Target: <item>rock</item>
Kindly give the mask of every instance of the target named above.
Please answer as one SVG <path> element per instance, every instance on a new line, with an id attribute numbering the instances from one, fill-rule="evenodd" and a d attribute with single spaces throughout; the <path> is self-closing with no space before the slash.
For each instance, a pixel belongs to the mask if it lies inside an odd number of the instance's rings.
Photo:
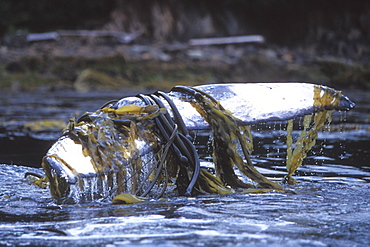
<path id="1" fill-rule="evenodd" d="M 11 73 L 24 73 L 26 71 L 22 64 L 16 61 L 13 61 L 9 63 L 5 66 L 5 71 Z"/>
<path id="2" fill-rule="evenodd" d="M 130 86 L 129 82 L 123 79 L 120 79 L 112 77 L 104 73 L 90 69 L 85 69 L 87 70 L 82 71 L 77 78 L 77 79 L 74 84 L 74 88 L 78 91 L 81 92 L 85 92 L 93 90 L 104 90 L 115 89 L 119 88 L 130 87 Z"/>

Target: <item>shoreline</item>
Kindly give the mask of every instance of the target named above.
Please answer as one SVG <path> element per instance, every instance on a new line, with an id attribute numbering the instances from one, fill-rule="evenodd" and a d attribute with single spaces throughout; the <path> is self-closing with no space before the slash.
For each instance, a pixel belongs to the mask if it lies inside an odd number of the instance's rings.
<path id="1" fill-rule="evenodd" d="M 329 54 L 320 54 L 308 48 L 292 49 L 264 44 L 238 44 L 203 46 L 193 46 L 183 43 L 156 45 L 124 44 L 104 43 L 104 41 L 88 41 L 67 39 L 66 40 L 35 42 L 19 48 L 0 46 L 0 85 L 2 90 L 14 92 L 36 90 L 73 90 L 81 92 L 100 90 L 115 90 L 124 88 L 133 89 L 155 89 L 168 90 L 176 85 L 194 85 L 224 82 L 260 82 L 283 81 L 299 81 L 312 82 L 338 88 L 355 88 L 370 89 L 370 65 L 364 56 L 360 59 L 350 59 L 343 56 L 333 56 Z"/>

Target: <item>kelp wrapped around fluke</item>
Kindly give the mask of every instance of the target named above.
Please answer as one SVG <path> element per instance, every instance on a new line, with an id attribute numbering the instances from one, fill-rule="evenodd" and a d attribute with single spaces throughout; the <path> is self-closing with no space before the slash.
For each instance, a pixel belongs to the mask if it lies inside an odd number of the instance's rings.
<path id="1" fill-rule="evenodd" d="M 258 123 L 273 121 L 287 121 L 287 174 L 285 181 L 291 184 L 295 182 L 292 176 L 314 144 L 320 127 L 329 120 L 334 110 L 348 110 L 354 107 L 353 103 L 339 92 L 327 87 L 305 83 L 236 83 L 234 84 L 215 84 L 193 87 L 177 86 L 168 93 L 158 92 L 148 95 L 139 95 L 110 102 L 94 112 L 85 114 L 77 120 L 71 119 L 63 134 L 49 150 L 43 159 L 42 165 L 49 180 L 51 195 L 63 202 L 77 203 L 86 201 L 111 199 L 115 202 L 123 202 L 140 201 L 144 198 L 156 198 L 180 195 L 195 195 L 211 193 L 226 194 L 255 188 L 280 190 L 283 186 L 264 177 L 253 165 L 249 156 L 253 150 L 252 133 L 248 125 Z M 211 170 L 204 168 L 193 141 L 192 130 L 208 129 L 211 134 L 214 166 Z M 295 144 L 291 137 L 292 119 L 300 116 L 304 117 L 304 128 Z"/>

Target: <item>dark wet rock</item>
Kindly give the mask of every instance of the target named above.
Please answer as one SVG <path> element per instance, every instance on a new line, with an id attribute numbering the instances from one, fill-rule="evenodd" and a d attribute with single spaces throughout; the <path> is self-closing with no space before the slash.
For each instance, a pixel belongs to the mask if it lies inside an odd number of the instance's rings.
<path id="1" fill-rule="evenodd" d="M 91 69 L 87 69 L 83 71 L 82 71 L 79 75 L 74 83 L 74 87 L 77 91 L 81 92 L 85 92 L 93 90 L 104 90 L 112 88 L 125 88 L 130 87 L 129 83 L 126 80 L 122 79 L 118 79 L 101 72 L 92 70 Z"/>
<path id="2" fill-rule="evenodd" d="M 5 66 L 5 71 L 11 73 L 22 73 L 26 72 L 26 71 L 22 64 L 16 61 L 13 61 L 9 63 Z"/>
<path id="3" fill-rule="evenodd" d="M 369 82 L 370 74 L 370 65 L 361 65 L 353 63 L 349 61 L 344 61 L 340 59 L 336 58 L 329 58 L 327 59 L 319 59 L 316 63 L 318 64 L 320 72 L 330 80 L 334 84 L 339 85 L 345 87 L 352 87 L 355 85 L 361 88 L 370 88 L 370 80 Z"/>

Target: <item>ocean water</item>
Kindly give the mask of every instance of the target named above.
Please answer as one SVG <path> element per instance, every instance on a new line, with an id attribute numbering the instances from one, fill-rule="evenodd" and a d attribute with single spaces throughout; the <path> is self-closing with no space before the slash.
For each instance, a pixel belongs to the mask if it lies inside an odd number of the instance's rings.
<path id="1" fill-rule="evenodd" d="M 356 108 L 347 113 L 339 113 L 334 116 L 330 132 L 320 133 L 317 143 L 294 176 L 298 183 L 294 185 L 284 185 L 291 193 L 270 192 L 257 194 L 248 194 L 212 195 L 193 197 L 178 197 L 170 198 L 166 201 L 153 200 L 131 205 L 114 205 L 110 203 L 93 202 L 79 205 L 58 204 L 50 195 L 49 190 L 36 187 L 25 175 L 28 171 L 43 175 L 43 170 L 37 167 L 37 156 L 26 156 L 18 149 L 10 156 L 3 155 L 3 157 L 19 157 L 19 161 L 35 159 L 29 163 L 35 163 L 34 167 L 24 166 L 22 162 L 4 162 L 0 166 L 0 246 L 27 246 L 32 245 L 53 246 L 239 246 L 370 246 L 370 236 L 368 232 L 370 228 L 370 162 L 370 101 L 369 92 L 359 91 L 346 91 L 345 94 L 356 103 Z M 112 95 L 84 95 L 71 96 L 67 101 L 62 96 L 38 101 L 32 101 L 32 95 L 27 95 L 22 98 L 24 104 L 28 104 L 27 111 L 22 108 L 13 100 L 11 113 L 4 105 L 2 121 L 9 121 L 13 119 L 40 119 L 63 115 L 65 119 L 84 110 L 94 110 Z M 270 125 L 253 127 L 255 150 L 252 160 L 261 173 L 275 181 L 280 181 L 286 173 L 284 166 L 286 147 L 279 122 Z M 32 139 L 32 136 L 19 134 L 22 140 Z M 18 138 L 14 134 L 12 138 L 8 138 L 9 145 Z"/>

